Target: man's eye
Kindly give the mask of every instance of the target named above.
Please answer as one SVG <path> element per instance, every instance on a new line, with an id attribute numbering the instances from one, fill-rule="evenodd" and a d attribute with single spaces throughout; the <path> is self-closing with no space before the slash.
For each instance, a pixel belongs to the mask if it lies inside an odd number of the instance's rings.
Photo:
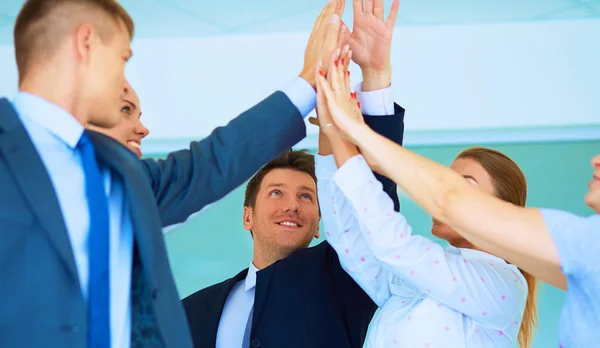
<path id="1" fill-rule="evenodd" d="M 129 114 L 130 112 L 130 107 L 126 106 L 124 106 L 121 110 L 121 112 Z"/>

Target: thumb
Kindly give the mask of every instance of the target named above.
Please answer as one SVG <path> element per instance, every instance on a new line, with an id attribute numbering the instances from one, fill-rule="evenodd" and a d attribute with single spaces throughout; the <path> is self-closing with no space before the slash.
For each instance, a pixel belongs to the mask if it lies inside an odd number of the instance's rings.
<path id="1" fill-rule="evenodd" d="M 339 41 L 339 46 L 342 47 L 346 45 L 350 39 L 351 35 L 351 33 L 345 23 L 342 21 L 340 26 Z"/>

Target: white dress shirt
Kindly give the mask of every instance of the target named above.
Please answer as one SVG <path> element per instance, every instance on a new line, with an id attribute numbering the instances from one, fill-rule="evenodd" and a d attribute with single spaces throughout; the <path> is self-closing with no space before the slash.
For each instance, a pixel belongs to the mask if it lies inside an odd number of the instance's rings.
<path id="1" fill-rule="evenodd" d="M 89 213 L 85 191 L 85 180 L 80 152 L 75 148 L 84 130 L 83 126 L 65 110 L 54 104 L 37 96 L 27 93 L 18 93 L 12 103 L 44 164 L 55 190 L 71 244 L 83 298 L 87 300 L 89 273 L 88 259 L 89 255 Z M 109 204 L 110 224 L 110 245 L 109 256 L 110 278 L 110 323 L 112 348 L 129 348 L 131 336 L 131 309 L 130 298 L 133 246 L 133 232 L 129 208 L 125 198 L 122 185 L 113 179 L 109 169 L 100 167 L 100 171 L 104 181 Z M 308 115 L 315 103 L 311 101 L 315 93 L 311 86 L 302 78 L 296 78 L 282 90 L 297 108 L 303 118 Z"/>
<path id="2" fill-rule="evenodd" d="M 216 348 L 241 348 L 249 313 L 254 303 L 254 298 L 257 269 L 251 263 L 246 279 L 237 283 L 229 294 L 225 303 L 221 316 L 217 332 Z M 392 97 L 392 93 L 391 86 L 380 90 L 366 92 L 362 92 L 362 83 L 356 86 L 357 98 L 360 101 L 363 114 L 375 116 L 394 115 L 394 103 Z M 307 113 L 311 111 L 310 107 L 314 108 L 316 101 L 316 92 L 305 80 L 299 79 L 303 81 L 294 86 L 291 84 L 282 90 L 289 93 L 296 88 L 303 89 L 306 93 L 304 100 L 292 99 L 293 102 L 301 103 L 306 106 L 299 108 Z M 308 93 L 312 93 L 312 97 L 308 98 Z"/>
<path id="3" fill-rule="evenodd" d="M 337 170 L 333 156 L 317 156 L 316 163 L 320 202 L 326 238 L 336 251 L 345 270 L 379 306 L 381 311 L 371 324 L 365 347 L 423 347 L 432 348 L 463 347 L 515 347 L 527 296 L 527 283 L 517 267 L 489 254 L 475 250 L 450 247 L 444 250 L 440 245 L 422 236 L 414 236 L 403 215 L 394 211 L 393 202 L 385 192 L 362 156 L 358 155 L 350 159 Z"/>

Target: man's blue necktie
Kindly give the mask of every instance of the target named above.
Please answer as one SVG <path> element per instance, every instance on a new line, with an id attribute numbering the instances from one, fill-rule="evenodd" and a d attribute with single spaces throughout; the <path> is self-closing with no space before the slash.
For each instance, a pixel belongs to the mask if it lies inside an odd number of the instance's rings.
<path id="1" fill-rule="evenodd" d="M 85 175 L 85 189 L 88 205 L 90 221 L 88 242 L 89 270 L 88 303 L 88 348 L 110 348 L 110 331 L 109 268 L 109 217 L 108 200 L 104 188 L 104 183 L 96 160 L 94 147 L 85 131 L 79 141 L 77 147 L 80 151 Z"/>

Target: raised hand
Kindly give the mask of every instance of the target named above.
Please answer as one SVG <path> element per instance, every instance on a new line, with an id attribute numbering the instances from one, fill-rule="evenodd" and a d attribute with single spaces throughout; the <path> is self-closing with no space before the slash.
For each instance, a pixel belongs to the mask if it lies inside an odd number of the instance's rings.
<path id="1" fill-rule="evenodd" d="M 314 72 L 318 62 L 327 58 L 334 50 L 340 46 L 339 38 L 340 36 L 341 15 L 343 14 L 345 0 L 330 0 L 323 9 L 316 21 L 312 32 L 309 38 L 305 51 L 304 62 L 304 67 L 299 75 L 316 89 L 316 84 Z"/>
<path id="2" fill-rule="evenodd" d="M 347 60 L 338 48 L 331 56 L 328 67 L 327 80 L 324 75 L 322 63 L 318 65 L 315 75 L 317 83 L 317 109 L 320 111 L 319 118 L 320 125 L 323 132 L 337 132 L 338 130 L 351 141 L 354 142 L 353 136 L 355 128 L 365 125 L 358 103 L 351 91 Z M 346 56 L 350 58 L 352 54 L 351 49 Z M 326 131 L 327 128 L 332 130 Z"/>
<path id="3" fill-rule="evenodd" d="M 309 122 L 320 127 L 320 131 L 329 137 L 339 135 L 339 131 L 335 125 L 326 103 L 325 96 L 321 90 L 317 88 L 317 118 L 310 118 Z M 348 67 L 351 60 L 352 53 L 347 44 L 340 51 L 338 50 L 334 51 L 330 59 L 334 63 L 329 65 L 329 69 L 327 72 L 327 78 L 329 82 L 332 77 L 331 72 L 334 67 L 340 66 L 344 71 L 348 71 Z M 351 98 L 356 98 L 354 93 L 348 90 L 349 96 Z M 348 87 L 349 85 L 349 72 L 347 72 L 345 76 L 348 81 Z M 323 68 L 320 61 L 317 68 L 322 70 Z"/>
<path id="4" fill-rule="evenodd" d="M 354 21 L 352 34 L 342 23 L 342 38 L 346 39 L 353 53 L 353 60 L 360 66 L 363 73 L 363 90 L 366 91 L 388 87 L 391 82 L 391 70 L 390 57 L 392 37 L 399 7 L 399 0 L 394 0 L 387 18 L 388 19 L 384 19 L 384 4 L 383 0 L 364 0 L 364 7 L 363 0 L 353 0 Z"/>

